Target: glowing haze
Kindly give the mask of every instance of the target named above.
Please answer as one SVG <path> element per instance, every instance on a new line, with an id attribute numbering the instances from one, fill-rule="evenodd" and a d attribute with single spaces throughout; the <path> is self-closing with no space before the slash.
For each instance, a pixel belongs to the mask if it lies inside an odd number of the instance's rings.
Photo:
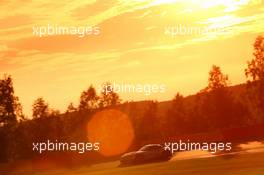
<path id="1" fill-rule="evenodd" d="M 188 0 L 136 0 L 132 1 L 124 0 L 101 0 L 95 1 L 75 0 L 55 1 L 51 0 L 41 1 L 4 0 L 0 2 L 0 74 L 6 73 L 11 74 L 14 80 L 15 91 L 23 105 L 25 113 L 29 115 L 33 101 L 38 97 L 44 97 L 52 107 L 57 108 L 63 111 L 72 100 L 77 105 L 81 91 L 85 89 L 92 83 L 95 87 L 106 81 L 121 83 L 141 83 L 166 84 L 166 93 L 147 96 L 140 94 L 121 94 L 121 98 L 125 100 L 142 100 L 147 99 L 168 100 L 178 91 L 186 95 L 194 93 L 206 86 L 208 72 L 212 64 L 219 65 L 225 73 L 229 74 L 232 84 L 242 83 L 245 81 L 244 70 L 247 60 L 251 58 L 252 44 L 257 35 L 263 34 L 264 28 L 264 3 L 260 0 Z M 99 36 L 88 36 L 81 38 L 74 36 L 57 36 L 37 37 L 32 35 L 32 26 L 48 25 L 48 24 L 72 26 L 100 26 L 100 32 Z M 191 27 L 226 28 L 225 33 L 220 34 L 212 33 L 204 35 L 169 36 L 164 34 L 165 28 L 169 26 L 178 26 L 179 24 Z"/>

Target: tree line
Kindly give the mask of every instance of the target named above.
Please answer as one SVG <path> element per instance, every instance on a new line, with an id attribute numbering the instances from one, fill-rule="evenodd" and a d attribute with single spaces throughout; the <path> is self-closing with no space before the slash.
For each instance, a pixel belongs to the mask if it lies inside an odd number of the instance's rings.
<path id="1" fill-rule="evenodd" d="M 100 93 L 100 95 L 97 95 L 97 93 L 93 85 L 90 85 L 87 90 L 85 90 L 81 93 L 79 101 L 79 104 L 76 108 L 72 102 L 68 105 L 66 112 L 66 113 L 75 112 L 89 112 L 108 107 L 119 105 L 121 102 L 121 100 L 118 94 L 113 91 L 109 90 L 111 89 L 105 89 L 111 87 L 109 82 L 105 82 L 102 86 L 103 87 Z M 55 110 L 50 108 L 48 103 L 41 97 L 35 100 L 32 106 L 32 117 L 35 118 L 40 118 L 44 117 L 55 116 L 60 114 L 60 110 Z"/>
<path id="2" fill-rule="evenodd" d="M 128 114 L 132 121 L 136 136 L 134 142 L 137 143 L 155 138 L 160 138 L 184 134 L 207 132 L 212 132 L 218 129 L 240 127 L 251 125 L 264 124 L 264 37 L 260 36 L 256 38 L 254 45 L 253 58 L 247 62 L 247 66 L 245 70 L 245 75 L 248 79 L 243 92 L 239 93 L 230 90 L 230 83 L 228 75 L 224 74 L 219 66 L 213 65 L 209 73 L 207 86 L 192 97 L 185 97 L 177 92 L 172 100 L 163 107 L 158 101 L 135 102 L 122 102 L 118 94 L 108 89 L 103 90 L 98 94 L 92 85 L 82 92 L 77 107 L 70 103 L 65 113 L 50 108 L 48 103 L 41 97 L 36 99 L 32 106 L 32 118 L 25 117 L 22 111 L 22 106 L 19 101 L 19 99 L 15 94 L 11 75 L 5 75 L 0 81 L 0 162 L 12 161 L 20 159 L 32 158 L 37 155 L 32 150 L 32 142 L 39 142 L 47 140 L 76 141 L 86 139 L 86 124 L 94 113 L 107 108 L 116 108 Z M 108 82 L 102 86 L 106 88 L 110 87 Z"/>

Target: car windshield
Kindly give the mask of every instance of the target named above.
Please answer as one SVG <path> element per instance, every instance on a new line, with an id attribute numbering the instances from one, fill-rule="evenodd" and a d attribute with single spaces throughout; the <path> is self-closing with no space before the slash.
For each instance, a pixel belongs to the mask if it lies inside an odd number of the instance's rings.
<path id="1" fill-rule="evenodd" d="M 147 146 L 143 146 L 139 151 L 151 151 L 163 149 L 162 148 L 160 145 L 145 145 Z"/>

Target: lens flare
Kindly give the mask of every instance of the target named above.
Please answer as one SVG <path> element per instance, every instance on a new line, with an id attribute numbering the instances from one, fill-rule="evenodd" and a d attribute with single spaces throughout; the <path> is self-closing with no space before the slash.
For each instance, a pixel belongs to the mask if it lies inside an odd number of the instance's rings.
<path id="1" fill-rule="evenodd" d="M 124 153 L 129 147 L 132 143 L 134 138 L 134 130 L 131 122 L 128 116 L 122 112 L 118 110 L 112 109 L 108 109 L 97 113 L 92 117 L 87 126 L 88 138 L 89 142 L 98 142 L 100 143 L 100 147 L 99 151 L 102 155 L 106 156 L 110 156 L 117 155 Z"/>

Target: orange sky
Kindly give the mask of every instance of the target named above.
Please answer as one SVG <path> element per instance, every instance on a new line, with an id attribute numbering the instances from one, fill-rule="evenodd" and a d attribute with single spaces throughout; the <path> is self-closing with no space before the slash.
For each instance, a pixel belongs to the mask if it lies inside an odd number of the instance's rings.
<path id="1" fill-rule="evenodd" d="M 95 87 L 106 81 L 121 83 L 145 83 L 166 84 L 166 90 L 165 94 L 155 94 L 147 97 L 141 94 L 121 94 L 121 98 L 125 100 L 141 100 L 148 99 L 169 100 L 178 91 L 186 95 L 194 93 L 206 86 L 208 73 L 212 64 L 220 65 L 224 73 L 228 73 L 232 84 L 245 82 L 244 70 L 246 66 L 246 61 L 250 59 L 252 54 L 252 44 L 257 35 L 263 34 L 264 28 L 264 4 L 262 0 L 180 0 L 100 0 L 96 1 L 74 0 L 57 1 L 49 0 L 45 1 L 19 0 L 2 0 L 0 4 L 0 74 L 8 73 L 13 76 L 16 94 L 20 99 L 26 114 L 30 115 L 32 102 L 38 97 L 44 97 L 52 107 L 64 111 L 70 102 L 77 104 L 81 91 L 85 89 L 92 83 Z M 32 34 L 32 27 L 45 25 L 54 24 L 66 26 L 100 26 L 100 32 L 99 36 L 88 36 L 81 38 L 74 36 L 48 36 L 39 38 Z M 172 37 L 164 33 L 166 27 L 180 25 L 198 27 L 226 27 L 226 32 L 221 34 L 215 33 L 200 35 L 177 36 Z"/>

